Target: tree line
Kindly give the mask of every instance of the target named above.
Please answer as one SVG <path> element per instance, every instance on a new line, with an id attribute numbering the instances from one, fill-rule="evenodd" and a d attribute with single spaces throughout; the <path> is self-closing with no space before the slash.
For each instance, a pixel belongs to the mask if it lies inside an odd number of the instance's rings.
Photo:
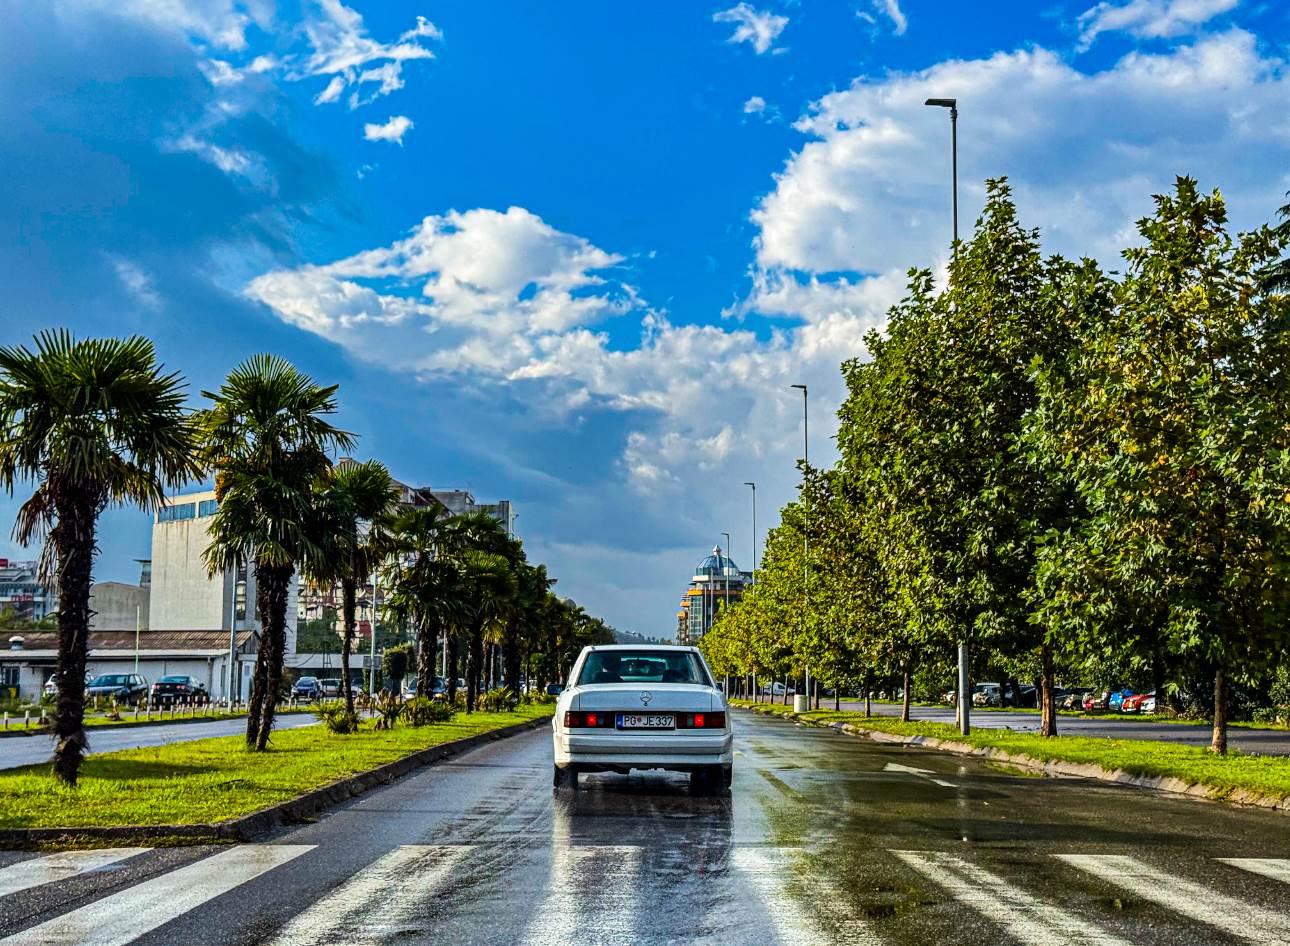
<path id="1" fill-rule="evenodd" d="M 700 645 L 720 674 L 782 678 L 809 672 L 829 686 L 902 687 L 907 718 L 910 689 L 942 693 L 958 642 L 970 644 L 974 668 L 1038 680 L 1043 734 L 1057 735 L 1056 685 L 1150 682 L 1163 704 L 1190 704 L 1213 716 L 1212 750 L 1224 753 L 1230 705 L 1290 698 L 1290 265 L 1282 255 L 1290 239 L 1290 204 L 1280 210 L 1280 223 L 1233 235 L 1221 196 L 1181 177 L 1136 227 L 1140 240 L 1122 253 L 1123 272 L 1106 271 L 1096 261 L 1043 254 L 1038 231 L 1021 225 L 1006 180 L 988 181 L 985 207 L 969 239 L 956 244 L 943 289 L 927 269 L 911 269 L 905 296 L 865 341 L 870 356 L 841 366 L 849 394 L 839 411 L 838 461 L 831 469 L 804 468 L 800 491 L 770 535 L 756 583 L 740 603 L 721 613 Z"/>
<path id="2" fill-rule="evenodd" d="M 289 592 L 294 577 L 341 589 L 342 659 L 346 712 L 355 712 L 348 665 L 356 624 L 357 591 L 377 572 L 389 588 L 387 617 L 413 624 L 423 674 L 432 674 L 434 641 L 444 639 L 451 654 L 464 641 L 469 710 L 476 708 L 484 642 L 501 643 L 507 656 L 507 683 L 518 688 L 517 654 L 541 653 L 546 678 L 554 679 L 573 646 L 612 636 L 612 630 L 554 594 L 543 566 L 528 563 L 521 544 L 490 516 L 449 516 L 429 507 L 403 507 L 387 469 L 375 461 L 336 463 L 335 454 L 353 449 L 357 437 L 334 426 L 338 385 L 321 385 L 284 359 L 261 353 L 233 369 L 217 391 L 202 391 L 209 405 L 194 411 L 185 405 L 185 382 L 158 362 L 152 342 L 142 337 L 79 340 L 63 329 L 37 334 L 33 346 L 0 346 L 0 483 L 11 492 L 28 483 L 36 486 L 17 514 L 13 534 L 22 545 L 42 541 L 41 569 L 59 593 L 54 775 L 74 785 L 86 745 L 84 690 L 98 517 L 109 505 L 134 505 L 153 512 L 184 484 L 213 475 L 218 507 L 210 520 L 205 562 L 212 576 L 243 567 L 254 576 L 260 641 L 248 707 L 246 741 L 250 750 L 266 750 L 283 677 Z"/>

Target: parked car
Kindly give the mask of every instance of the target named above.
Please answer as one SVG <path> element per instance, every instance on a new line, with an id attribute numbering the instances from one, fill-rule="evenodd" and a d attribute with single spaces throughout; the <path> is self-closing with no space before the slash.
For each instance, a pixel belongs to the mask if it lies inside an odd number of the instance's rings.
<path id="1" fill-rule="evenodd" d="M 1090 691 L 1085 698 L 1083 705 L 1083 709 L 1087 712 L 1104 711 L 1108 709 L 1111 695 L 1111 691 L 1101 691 L 1100 695 L 1097 691 Z"/>
<path id="2" fill-rule="evenodd" d="M 319 681 L 322 691 L 322 695 L 327 698 L 336 698 L 340 696 L 342 691 L 341 680 L 338 678 L 324 678 Z"/>
<path id="3" fill-rule="evenodd" d="M 1117 712 L 1124 712 L 1123 702 L 1126 698 L 1134 695 L 1134 692 L 1128 688 L 1124 688 L 1112 692 L 1108 698 L 1107 707 L 1110 711 Z"/>
<path id="4" fill-rule="evenodd" d="M 1123 698 L 1121 705 L 1121 712 L 1127 713 L 1154 712 L 1155 700 L 1155 696 L 1154 691 L 1147 693 L 1132 694 Z M 1144 706 L 1149 699 L 1151 702 L 1151 710 L 1145 710 Z"/>
<path id="5" fill-rule="evenodd" d="M 778 681 L 763 685 L 762 690 L 763 694 L 775 696 L 782 696 L 786 694 L 785 685 Z"/>
<path id="6" fill-rule="evenodd" d="M 98 699 L 115 699 L 118 704 L 136 705 L 148 696 L 148 685 L 143 676 L 136 674 L 102 674 L 90 680 L 86 688 L 86 698 L 91 700 Z"/>
<path id="7" fill-rule="evenodd" d="M 302 676 L 293 687 L 291 693 L 292 699 L 317 700 L 321 698 L 323 694 L 322 685 L 318 678 L 311 676 Z"/>
<path id="8" fill-rule="evenodd" d="M 1154 714 L 1157 710 L 1157 697 L 1154 690 L 1149 693 L 1144 695 L 1139 707 L 1141 712 L 1145 714 Z"/>
<path id="9" fill-rule="evenodd" d="M 55 674 L 48 679 L 44 684 L 42 688 L 42 693 L 45 698 L 56 698 L 59 694 L 59 688 L 57 680 L 57 675 Z"/>
<path id="10" fill-rule="evenodd" d="M 1078 711 L 1084 709 L 1084 700 L 1092 694 L 1091 690 L 1084 688 L 1069 688 L 1064 691 L 1057 700 L 1058 708 L 1065 710 Z"/>
<path id="11" fill-rule="evenodd" d="M 187 675 L 171 675 L 162 677 L 152 684 L 150 691 L 150 703 L 156 705 L 176 702 L 193 703 L 205 703 L 209 701 L 209 695 L 206 687 L 195 678 Z"/>
<path id="12" fill-rule="evenodd" d="M 626 774 L 632 770 L 659 769 L 690 773 L 693 789 L 719 792 L 730 787 L 734 759 L 730 718 L 724 698 L 698 648 L 667 645 L 607 645 L 585 647 L 574 665 L 569 686 L 559 697 L 552 725 L 555 788 L 577 788 L 579 775 L 585 772 L 616 772 Z"/>
<path id="13" fill-rule="evenodd" d="M 981 683 L 973 686 L 972 693 L 972 704 L 976 706 L 983 706 L 992 707 L 1001 705 L 1002 697 L 1002 690 L 999 683 Z"/>

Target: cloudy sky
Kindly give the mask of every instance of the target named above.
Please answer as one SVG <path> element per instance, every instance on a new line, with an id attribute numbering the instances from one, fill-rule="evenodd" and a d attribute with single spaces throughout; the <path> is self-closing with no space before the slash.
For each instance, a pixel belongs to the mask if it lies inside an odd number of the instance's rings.
<path id="1" fill-rule="evenodd" d="M 252 351 L 274 351 L 341 389 L 344 426 L 361 435 L 360 456 L 382 458 L 407 483 L 471 489 L 480 500 L 513 499 L 531 557 L 547 562 L 560 588 L 623 629 L 669 635 L 692 564 L 727 531 L 742 567 L 752 558 L 748 479 L 757 482 L 762 527 L 791 495 L 801 443 L 801 401 L 789 384 L 809 383 L 813 461 L 831 456 L 842 360 L 864 354 L 862 337 L 899 295 L 908 266 L 943 266 L 949 238 L 948 115 L 921 105 L 929 95 L 959 98 L 961 211 L 965 230 L 981 205 L 985 177 L 1010 176 L 1026 222 L 1042 228 L 1047 249 L 1115 261 L 1156 192 L 1185 172 L 1224 192 L 1238 227 L 1267 221 L 1290 186 L 1290 5 L 1276 0 L 994 0 L 915 0 L 494 4 L 463 0 L 0 0 L 0 272 L 4 342 L 20 342 L 42 328 L 67 325 L 80 335 L 146 333 L 198 396 Z M 104 517 L 98 577 L 130 580 L 150 547 L 147 517 L 115 510 Z M 0 499 L 5 533 L 17 500 Z"/>

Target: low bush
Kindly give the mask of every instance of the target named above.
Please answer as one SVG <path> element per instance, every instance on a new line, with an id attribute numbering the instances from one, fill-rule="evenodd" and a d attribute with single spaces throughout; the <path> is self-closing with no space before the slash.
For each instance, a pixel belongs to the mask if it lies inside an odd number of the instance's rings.
<path id="1" fill-rule="evenodd" d="M 403 712 L 403 718 L 408 725 L 415 726 L 422 726 L 438 723 L 447 722 L 452 719 L 456 712 L 455 708 L 444 701 L 437 701 L 427 697 L 418 696 L 406 701 Z"/>
<path id="2" fill-rule="evenodd" d="M 356 713 L 349 712 L 343 700 L 318 704 L 314 711 L 316 716 L 330 732 L 341 734 L 348 734 L 357 732 L 360 726 L 360 720 Z"/>
<path id="3" fill-rule="evenodd" d="M 392 730 L 403 712 L 407 704 L 397 695 L 383 689 L 377 696 L 373 705 L 379 717 L 375 726 L 376 730 Z"/>
<path id="4" fill-rule="evenodd" d="M 481 700 L 482 707 L 485 712 L 507 712 L 512 710 L 520 703 L 514 691 L 506 687 L 500 687 L 488 691 L 482 695 Z"/>

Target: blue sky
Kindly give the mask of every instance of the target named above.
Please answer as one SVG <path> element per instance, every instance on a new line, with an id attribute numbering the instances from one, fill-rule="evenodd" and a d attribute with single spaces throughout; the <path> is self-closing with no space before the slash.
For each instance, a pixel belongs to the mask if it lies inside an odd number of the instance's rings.
<path id="1" fill-rule="evenodd" d="M 565 592 L 624 629 L 667 635 L 692 564 L 728 530 L 741 566 L 751 559 L 747 480 L 757 480 L 762 527 L 791 495 L 802 429 L 794 382 L 811 384 L 812 459 L 830 457 L 841 360 L 864 355 L 864 331 L 881 326 L 910 266 L 943 267 L 949 233 L 947 115 L 920 104 L 929 95 L 959 97 L 961 204 L 965 230 L 980 205 L 984 177 L 1009 175 L 1025 221 L 1042 229 L 1047 249 L 1115 262 L 1154 193 L 1185 172 L 1224 192 L 1238 228 L 1265 222 L 1290 188 L 1290 5 L 1256 0 L 1071 0 L 977 4 L 907 0 L 824 2 L 495 3 L 226 0 L 0 0 L 0 228 L 3 340 L 20 343 L 42 328 L 67 325 L 80 335 L 147 333 L 197 396 L 252 351 L 274 351 L 341 389 L 342 422 L 402 480 L 515 500 L 531 557 L 547 562 Z M 104 517 L 98 577 L 132 579 L 149 546 L 147 516 L 117 509 Z M 0 499 L 0 520 L 10 522 L 17 499 Z"/>

